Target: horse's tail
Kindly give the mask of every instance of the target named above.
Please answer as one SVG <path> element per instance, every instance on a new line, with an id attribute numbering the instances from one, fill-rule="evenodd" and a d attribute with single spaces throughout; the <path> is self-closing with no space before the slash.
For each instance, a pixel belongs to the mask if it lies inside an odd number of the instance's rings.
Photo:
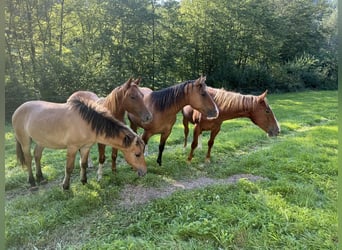
<path id="1" fill-rule="evenodd" d="M 25 163 L 25 159 L 23 150 L 21 145 L 19 141 L 16 138 L 16 152 L 17 158 L 21 164 L 24 169 Z"/>

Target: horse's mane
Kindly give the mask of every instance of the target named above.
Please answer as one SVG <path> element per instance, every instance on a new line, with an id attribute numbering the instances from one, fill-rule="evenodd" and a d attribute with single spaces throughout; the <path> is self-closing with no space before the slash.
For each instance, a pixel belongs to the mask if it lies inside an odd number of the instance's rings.
<path id="1" fill-rule="evenodd" d="M 97 102 L 105 107 L 113 114 L 115 114 L 119 109 L 121 103 L 120 102 L 122 98 L 118 98 L 120 93 L 121 94 L 122 94 L 120 90 L 122 89 L 122 86 L 117 86 L 119 87 L 114 88 L 106 97 L 100 98 Z"/>
<path id="2" fill-rule="evenodd" d="M 225 107 L 226 109 L 237 110 L 245 111 L 254 110 L 255 106 L 258 102 L 258 97 L 253 95 L 244 95 L 239 93 L 228 91 L 224 89 L 208 88 L 208 91 L 212 91 L 209 89 L 212 89 L 216 92 L 213 96 L 214 101 L 216 102 L 217 106 L 221 107 Z"/>
<path id="3" fill-rule="evenodd" d="M 196 80 L 188 80 L 188 81 L 162 89 L 163 90 L 153 91 L 151 94 L 151 101 L 154 106 L 160 111 L 164 111 L 167 107 L 173 106 L 178 103 L 179 103 L 182 98 L 184 97 L 185 93 L 185 89 L 189 84 L 193 84 Z"/>
<path id="4" fill-rule="evenodd" d="M 95 101 L 82 98 L 83 97 L 75 97 L 67 101 L 72 107 L 78 111 L 83 119 L 90 124 L 92 128 L 96 134 L 103 134 L 107 137 L 118 137 L 121 131 L 125 134 L 123 141 L 124 148 L 130 146 L 134 139 L 135 135 L 131 129 L 121 122 L 115 119 L 108 110 L 100 105 L 98 105 Z"/>

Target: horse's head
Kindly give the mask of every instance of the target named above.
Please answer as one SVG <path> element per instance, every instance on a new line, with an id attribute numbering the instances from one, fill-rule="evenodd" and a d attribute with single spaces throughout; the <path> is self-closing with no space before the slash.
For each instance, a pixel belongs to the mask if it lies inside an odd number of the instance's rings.
<path id="1" fill-rule="evenodd" d="M 195 81 L 192 85 L 192 87 L 188 86 L 186 93 L 188 97 L 189 101 L 189 105 L 203 114 L 209 119 L 214 119 L 218 117 L 219 112 L 217 106 L 210 95 L 207 91 L 206 78 L 201 76 L 201 77 L 196 80 Z"/>
<path id="2" fill-rule="evenodd" d="M 139 84 L 141 80 L 141 77 L 134 81 L 131 77 L 123 86 L 124 94 L 123 102 L 122 104 L 126 111 L 141 119 L 142 123 L 145 124 L 150 123 L 152 120 L 152 114 L 147 108 L 143 101 L 144 95 L 140 90 L 139 88 Z"/>
<path id="3" fill-rule="evenodd" d="M 271 108 L 268 104 L 266 99 L 267 91 L 267 89 L 264 93 L 259 96 L 257 96 L 257 100 L 254 108 L 250 115 L 251 120 L 262 129 L 270 136 L 277 136 L 280 132 L 280 127 L 278 122 Z"/>
<path id="4" fill-rule="evenodd" d="M 145 144 L 141 138 L 137 135 L 134 138 L 132 143 L 123 151 L 126 161 L 137 171 L 139 176 L 143 176 L 145 175 L 147 171 L 147 167 L 144 156 L 144 152 Z"/>

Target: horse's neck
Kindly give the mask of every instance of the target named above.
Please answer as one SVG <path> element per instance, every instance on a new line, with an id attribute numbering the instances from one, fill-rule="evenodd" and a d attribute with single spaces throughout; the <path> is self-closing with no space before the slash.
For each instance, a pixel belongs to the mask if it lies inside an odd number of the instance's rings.
<path id="1" fill-rule="evenodd" d="M 253 96 L 247 95 L 238 94 L 238 93 L 227 92 L 225 97 L 226 101 L 224 103 L 220 103 L 219 108 L 219 114 L 222 119 L 225 120 L 244 117 L 250 117 L 250 115 L 253 110 Z"/>
<path id="2" fill-rule="evenodd" d="M 109 137 L 103 134 L 100 134 L 96 135 L 96 142 L 99 143 L 111 146 L 112 147 L 116 148 L 120 150 L 123 150 L 124 148 L 123 144 L 124 136 L 126 136 L 122 133 L 120 133 L 119 136 L 115 137 Z"/>
<path id="3" fill-rule="evenodd" d="M 104 106 L 111 112 L 114 117 L 120 120 L 121 119 L 123 119 L 125 112 L 125 111 L 121 104 L 123 100 L 123 94 L 121 93 L 120 88 L 115 88 L 109 95 L 108 94 L 104 100 L 103 105 Z"/>
<path id="4" fill-rule="evenodd" d="M 190 104 L 187 98 L 186 97 L 181 99 L 170 108 L 171 109 L 173 113 L 177 113 L 181 111 L 182 110 L 184 106 L 189 105 L 190 105 Z"/>
<path id="5" fill-rule="evenodd" d="M 175 115 L 182 110 L 182 108 L 188 104 L 189 104 L 188 98 L 186 94 L 178 95 L 167 95 L 163 97 L 164 99 L 164 103 L 160 104 L 160 102 L 156 100 L 153 92 L 147 95 L 146 99 L 150 98 L 150 99 L 157 110 L 160 109 L 163 114 L 164 117 Z M 158 108 L 159 104 L 163 106 L 163 108 Z"/>
<path id="6" fill-rule="evenodd" d="M 183 108 L 184 107 L 188 105 L 191 105 L 190 99 L 192 98 L 188 92 L 189 91 L 184 91 L 183 94 L 184 95 L 183 98 L 179 98 L 179 101 L 176 103 L 175 104 L 173 108 L 176 113 L 180 112 Z M 188 87 L 190 86 L 184 86 L 184 88 Z"/>

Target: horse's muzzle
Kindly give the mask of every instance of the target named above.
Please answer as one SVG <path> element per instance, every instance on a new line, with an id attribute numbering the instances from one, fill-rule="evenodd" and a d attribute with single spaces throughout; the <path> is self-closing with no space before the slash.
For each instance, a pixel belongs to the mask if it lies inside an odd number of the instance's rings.
<path id="1" fill-rule="evenodd" d="M 141 121 L 143 124 L 147 124 L 151 122 L 152 122 L 153 118 L 153 116 L 150 112 L 149 114 L 146 114 L 141 117 Z"/>
<path id="2" fill-rule="evenodd" d="M 219 113 L 218 109 L 214 109 L 216 110 L 212 110 L 207 113 L 207 119 L 210 120 L 216 119 L 219 115 Z"/>
<path id="3" fill-rule="evenodd" d="M 146 173 L 146 171 L 139 169 L 137 170 L 138 174 L 139 177 L 143 177 Z"/>
<path id="4" fill-rule="evenodd" d="M 279 127 L 275 127 L 277 128 L 270 129 L 267 133 L 269 137 L 273 137 L 278 136 L 280 132 L 280 128 Z"/>

